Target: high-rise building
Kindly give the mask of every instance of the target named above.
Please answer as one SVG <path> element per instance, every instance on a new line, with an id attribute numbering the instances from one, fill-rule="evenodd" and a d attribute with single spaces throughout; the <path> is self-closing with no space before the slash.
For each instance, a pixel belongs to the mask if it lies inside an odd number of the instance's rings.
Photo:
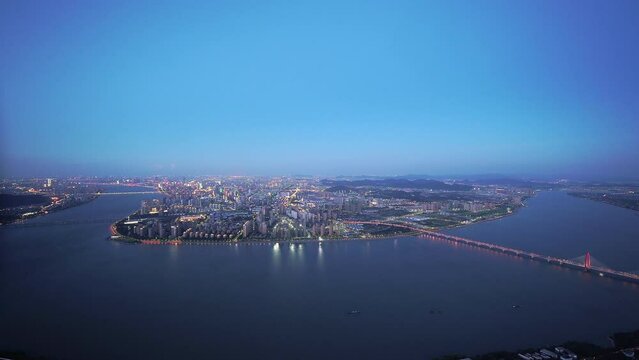
<path id="1" fill-rule="evenodd" d="M 268 225 L 266 221 L 262 221 L 259 226 L 259 232 L 264 235 L 265 234 L 267 234 L 268 230 Z"/>
<path id="2" fill-rule="evenodd" d="M 252 233 L 253 229 L 253 221 L 251 220 L 247 221 L 246 221 L 243 226 L 243 235 L 246 239 Z"/>
<path id="3" fill-rule="evenodd" d="M 160 238 L 165 238 L 165 228 L 161 222 L 156 223 L 158 224 L 158 233 Z"/>

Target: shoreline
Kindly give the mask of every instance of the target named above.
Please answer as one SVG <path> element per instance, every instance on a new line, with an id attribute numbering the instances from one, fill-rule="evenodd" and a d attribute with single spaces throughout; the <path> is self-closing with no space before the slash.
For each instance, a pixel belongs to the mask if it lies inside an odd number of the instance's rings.
<path id="1" fill-rule="evenodd" d="M 109 240 L 132 244 L 157 245 L 174 245 L 193 244 L 197 245 L 220 244 L 273 244 L 281 242 L 286 243 L 320 242 L 327 241 L 348 241 L 372 239 L 386 239 L 398 237 L 417 236 L 423 234 L 419 232 L 407 232 L 388 235 L 340 238 L 328 238 L 324 239 L 316 238 L 273 239 L 226 240 L 218 241 L 217 240 L 191 239 L 186 240 L 181 238 L 175 239 L 163 238 L 165 239 L 139 239 L 127 236 L 122 234 L 117 231 L 117 225 L 127 218 L 123 218 L 111 224 L 109 228 L 111 234 L 108 238 Z M 517 207 L 509 213 L 502 214 L 497 216 L 476 221 L 466 224 L 460 224 L 435 228 L 429 228 L 428 231 L 441 232 L 448 230 L 452 230 L 485 222 L 499 220 L 511 216 L 516 215 L 520 209 L 527 206 L 527 201 L 537 195 L 537 190 L 532 195 L 522 198 L 521 205 Z M 132 215 L 137 213 L 133 211 Z M 164 193 L 160 190 L 159 193 Z"/>
<path id="2" fill-rule="evenodd" d="M 603 196 L 591 196 L 594 194 L 590 193 L 582 192 L 566 191 L 567 194 L 576 198 L 588 200 L 613 206 L 619 208 L 634 211 L 639 211 L 639 204 L 632 204 L 620 203 L 621 200 L 607 197 L 605 193 L 595 194 L 593 195 L 599 195 L 603 194 Z"/>
<path id="3" fill-rule="evenodd" d="M 199 239 L 138 239 L 120 234 L 117 230 L 117 224 L 125 220 L 122 219 L 110 225 L 111 236 L 109 236 L 109 240 L 132 244 L 153 245 L 213 245 L 217 244 L 221 245 L 244 244 L 250 245 L 255 244 L 264 244 L 291 243 L 295 244 L 302 243 L 340 241 L 382 240 L 400 237 L 420 236 L 423 233 L 417 232 L 408 232 L 389 235 L 337 238 L 306 238 L 284 239 L 259 239 L 235 240 L 224 240 L 220 241 Z M 490 221 L 494 221 L 517 214 L 520 209 L 527 205 L 522 201 L 522 205 L 510 213 L 501 215 L 491 218 L 484 219 L 467 224 L 462 224 L 431 229 L 430 231 L 437 232 L 455 229 Z"/>
<path id="4" fill-rule="evenodd" d="M 98 193 L 91 198 L 81 202 L 72 204 L 61 208 L 55 208 L 51 210 L 46 210 L 46 212 L 42 209 L 46 208 L 46 206 L 50 206 L 51 204 L 45 206 L 41 209 L 37 212 L 25 218 L 20 218 L 6 222 L 0 223 L 0 227 L 8 225 L 12 225 L 16 226 L 25 225 L 28 220 L 39 218 L 51 214 L 73 208 L 88 204 L 94 201 L 102 195 Z"/>
<path id="5" fill-rule="evenodd" d="M 531 354 L 535 353 L 539 355 L 543 349 L 545 353 L 552 352 L 559 354 L 558 349 L 565 353 L 565 349 L 575 354 L 581 359 L 596 359 L 600 357 L 607 359 L 626 359 L 630 358 L 627 354 L 639 352 L 639 330 L 634 331 L 618 332 L 608 336 L 611 345 L 598 344 L 592 341 L 574 340 L 565 341 L 560 344 L 550 344 L 531 346 L 525 348 L 513 349 L 504 349 L 478 354 L 471 355 L 467 354 L 450 354 L 438 356 L 433 359 L 438 360 L 455 360 L 465 358 L 470 358 L 478 360 L 511 359 L 523 359 L 520 354 L 533 359 Z"/>
<path id="6" fill-rule="evenodd" d="M 51 210 L 46 210 L 46 214 L 42 209 L 30 216 L 26 218 L 20 218 L 9 221 L 8 222 L 0 223 L 0 227 L 9 225 L 16 226 L 27 225 L 26 221 L 46 216 L 47 215 L 84 205 L 88 204 L 92 202 L 105 195 L 113 194 L 110 192 L 95 192 L 91 198 L 71 205 L 60 208 L 55 208 Z M 136 187 L 155 189 L 154 187 L 137 185 L 133 186 L 122 185 L 112 184 L 104 184 L 102 185 L 122 186 L 131 188 Z M 43 209 L 49 206 L 53 204 L 49 204 L 44 206 L 43 205 Z M 162 193 L 158 191 L 158 195 Z M 120 221 L 119 219 L 116 223 Z"/>
<path id="7" fill-rule="evenodd" d="M 508 217 L 513 216 L 517 214 L 521 208 L 526 207 L 526 203 L 522 203 L 522 205 L 508 214 L 503 214 L 492 218 L 484 219 L 466 224 L 455 225 L 443 227 L 439 229 L 433 230 L 434 231 L 438 231 L 451 229 L 455 229 L 478 224 L 486 222 L 499 220 Z"/>
<path id="8" fill-rule="evenodd" d="M 378 236 L 356 237 L 334 238 L 305 238 L 283 239 L 272 240 L 268 239 L 251 239 L 238 241 L 236 240 L 214 241 L 201 239 L 186 240 L 182 239 L 137 239 L 123 235 L 117 232 L 116 223 L 110 225 L 111 236 L 107 238 L 108 240 L 132 244 L 147 245 L 237 245 L 241 244 L 252 245 L 257 245 L 287 243 L 296 244 L 311 243 L 355 241 L 372 240 L 387 240 L 393 238 L 410 237 L 419 236 L 421 232 L 408 232 Z"/>

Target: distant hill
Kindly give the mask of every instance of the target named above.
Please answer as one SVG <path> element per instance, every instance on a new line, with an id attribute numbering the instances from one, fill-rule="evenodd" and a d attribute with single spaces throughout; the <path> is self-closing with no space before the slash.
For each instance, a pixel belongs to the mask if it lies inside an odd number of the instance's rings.
<path id="1" fill-rule="evenodd" d="M 552 187 L 552 184 L 541 182 L 532 181 L 514 178 L 504 177 L 499 178 L 486 178 L 472 179 L 460 180 L 460 182 L 465 184 L 480 185 L 493 185 L 510 186 L 528 188 L 543 188 Z"/>
<path id="2" fill-rule="evenodd" d="M 355 190 L 351 187 L 342 185 L 338 185 L 336 186 L 332 186 L 326 189 L 327 192 L 347 192 Z"/>
<path id="3" fill-rule="evenodd" d="M 452 191 L 467 191 L 472 189 L 472 187 L 468 185 L 456 184 L 447 184 L 441 181 L 425 179 L 417 179 L 413 180 L 393 178 L 389 179 L 374 180 L 370 179 L 356 180 L 333 180 L 325 179 L 321 180 L 321 184 L 327 186 L 331 187 L 337 191 L 344 191 L 351 187 L 386 187 L 412 189 L 426 189 Z"/>

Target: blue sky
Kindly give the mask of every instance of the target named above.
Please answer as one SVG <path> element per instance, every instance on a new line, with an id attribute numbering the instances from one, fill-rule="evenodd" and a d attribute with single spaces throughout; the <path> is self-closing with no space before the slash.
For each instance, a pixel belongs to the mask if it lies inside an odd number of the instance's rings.
<path id="1" fill-rule="evenodd" d="M 113 1 L 5 1 L 0 4 L 0 129 L 3 175 L 14 176 L 190 174 L 319 174 L 435 174 L 494 173 L 575 177 L 639 177 L 639 1 L 313 1 Z"/>

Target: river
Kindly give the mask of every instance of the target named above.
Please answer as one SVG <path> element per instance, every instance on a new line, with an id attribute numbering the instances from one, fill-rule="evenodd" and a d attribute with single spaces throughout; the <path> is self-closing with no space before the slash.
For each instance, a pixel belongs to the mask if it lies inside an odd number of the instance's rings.
<path id="1" fill-rule="evenodd" d="M 391 358 L 426 359 L 449 353 L 475 353 L 557 343 L 573 339 L 604 343 L 611 332 L 639 329 L 639 286 L 479 249 L 410 237 L 382 240 L 311 243 L 300 245 L 203 245 L 157 246 L 120 243 L 107 240 L 109 220 L 124 217 L 153 195 L 103 196 L 90 203 L 31 220 L 43 224 L 39 227 L 0 227 L 0 350 L 23 350 L 29 354 L 68 359 L 173 359 L 220 358 L 239 359 L 262 358 L 295 359 L 354 358 L 383 359 Z M 636 270 L 639 266 L 639 213 L 569 196 L 562 192 L 543 192 L 528 201 L 527 206 L 513 216 L 448 231 L 459 235 L 568 258 L 590 251 L 595 258 L 619 270 Z M 68 220 L 88 220 L 84 223 L 55 225 Z M 350 310 L 360 310 L 359 315 L 348 315 Z"/>

